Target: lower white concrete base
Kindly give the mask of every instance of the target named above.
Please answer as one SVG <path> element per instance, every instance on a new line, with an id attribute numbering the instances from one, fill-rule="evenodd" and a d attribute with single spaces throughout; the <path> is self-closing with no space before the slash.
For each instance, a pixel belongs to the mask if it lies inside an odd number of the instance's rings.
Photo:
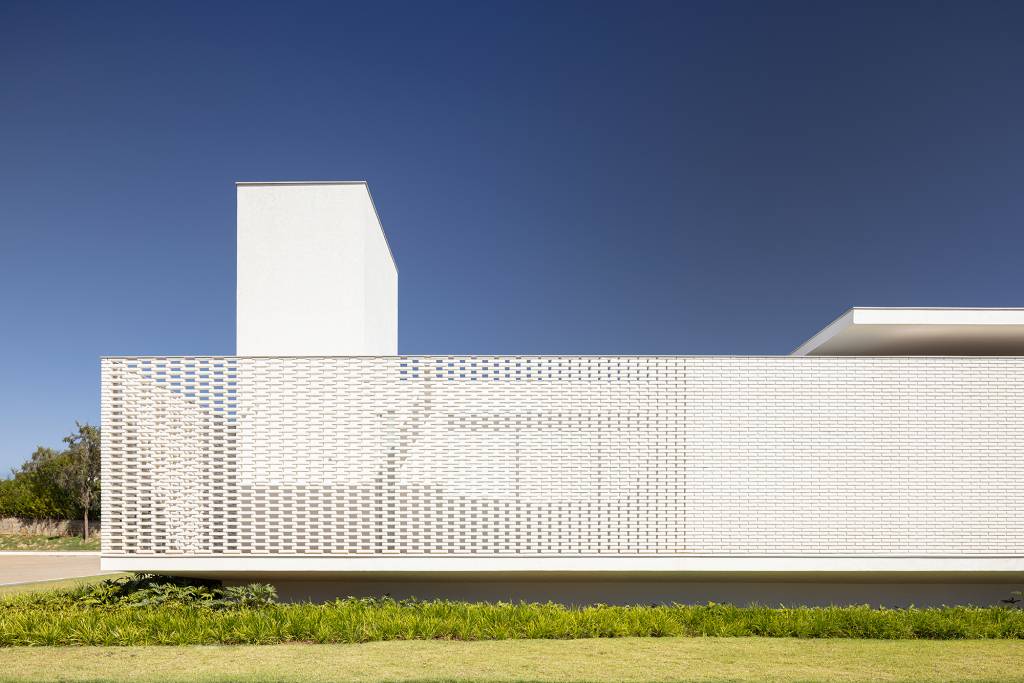
<path id="1" fill-rule="evenodd" d="M 600 603 L 611 604 L 703 604 L 714 602 L 740 605 L 759 604 L 770 606 L 818 606 L 864 604 L 889 607 L 957 605 L 998 605 L 1014 591 L 1024 589 L 1024 581 L 1017 583 L 910 583 L 748 582 L 615 581 L 326 581 L 274 580 L 280 597 L 284 601 L 322 601 L 344 596 L 377 597 L 388 595 L 397 599 L 414 597 L 424 599 L 444 598 L 471 601 L 509 601 L 552 602 L 580 605 Z M 234 580 L 226 583 L 247 583 Z"/>
<path id="2" fill-rule="evenodd" d="M 954 581 L 990 580 L 999 574 L 1010 580 L 1024 579 L 1024 555 L 992 556 L 971 555 L 949 556 L 867 556 L 813 555 L 791 556 L 637 556 L 621 555 L 587 556 L 518 556 L 302 555 L 115 555 L 103 553 L 102 569 L 117 571 L 146 571 L 166 573 L 201 573 L 224 576 L 239 574 L 309 579 L 353 579 L 366 580 L 432 578 L 499 580 L 503 578 L 529 579 L 572 578 L 626 578 L 638 580 L 664 578 L 695 581 L 704 580 L 739 580 L 745 577 L 769 580 L 827 578 L 837 581 L 859 576 L 865 582 L 904 576 L 910 580 L 939 581 L 944 575 Z"/>

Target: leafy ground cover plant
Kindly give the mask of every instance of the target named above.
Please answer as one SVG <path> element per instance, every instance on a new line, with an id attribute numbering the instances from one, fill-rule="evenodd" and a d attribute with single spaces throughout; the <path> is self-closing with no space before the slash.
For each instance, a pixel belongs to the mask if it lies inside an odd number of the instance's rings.
<path id="1" fill-rule="evenodd" d="M 1024 639 L 1024 610 L 1007 607 L 979 608 L 965 607 L 882 609 L 866 607 L 776 608 L 723 605 L 605 606 L 572 607 L 554 603 L 472 603 L 440 600 L 424 601 L 383 598 L 347 598 L 324 604 L 277 604 L 271 586 L 224 587 L 214 583 L 145 575 L 138 575 L 66 591 L 27 594 L 0 601 L 0 646 L 25 645 L 176 645 L 308 643 L 353 643 L 396 640 L 459 640 L 558 639 L 689 636 L 755 636 L 813 638 L 912 639 Z"/>
<path id="2" fill-rule="evenodd" d="M 164 606 L 198 606 L 215 610 L 265 607 L 276 602 L 276 591 L 272 585 L 252 584 L 244 586 L 223 586 L 220 581 L 205 580 L 141 573 L 81 586 L 71 590 L 41 592 L 10 600 L 12 607 L 19 604 L 39 608 L 59 608 L 74 609 L 108 607 L 152 608 Z"/>

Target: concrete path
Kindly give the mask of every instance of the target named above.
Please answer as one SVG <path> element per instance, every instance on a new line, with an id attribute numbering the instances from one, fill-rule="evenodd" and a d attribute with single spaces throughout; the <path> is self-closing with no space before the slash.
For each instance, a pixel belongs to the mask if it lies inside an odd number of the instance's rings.
<path id="1" fill-rule="evenodd" d="M 100 557 L 98 552 L 93 553 L 81 552 L 72 553 L 52 552 L 0 552 L 0 585 L 8 585 L 97 575 L 105 572 L 100 572 Z"/>

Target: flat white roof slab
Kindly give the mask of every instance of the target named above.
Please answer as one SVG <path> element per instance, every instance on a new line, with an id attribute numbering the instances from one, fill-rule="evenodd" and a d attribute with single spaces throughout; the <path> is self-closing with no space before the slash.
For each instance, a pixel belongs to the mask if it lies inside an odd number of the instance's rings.
<path id="1" fill-rule="evenodd" d="M 896 356 L 919 355 L 952 356 L 1024 356 L 1024 308 L 866 308 L 856 307 L 849 310 L 796 349 L 791 356 Z"/>

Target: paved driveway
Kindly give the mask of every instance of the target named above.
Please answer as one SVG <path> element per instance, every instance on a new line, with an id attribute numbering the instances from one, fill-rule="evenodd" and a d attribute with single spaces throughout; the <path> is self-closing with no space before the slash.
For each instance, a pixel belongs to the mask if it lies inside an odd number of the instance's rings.
<path id="1" fill-rule="evenodd" d="M 0 552 L 0 585 L 4 585 L 97 575 L 101 573 L 99 553 L 91 553 L 69 554 L 52 552 L 25 553 L 21 552 Z"/>

